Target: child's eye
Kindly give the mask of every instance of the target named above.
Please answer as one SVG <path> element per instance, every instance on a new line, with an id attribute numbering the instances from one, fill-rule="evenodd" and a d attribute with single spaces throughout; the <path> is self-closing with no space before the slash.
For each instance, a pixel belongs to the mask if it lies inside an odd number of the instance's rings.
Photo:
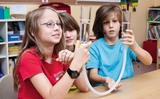
<path id="1" fill-rule="evenodd" d="M 110 23 L 108 22 L 110 21 L 106 21 L 106 22 L 103 23 L 105 24 Z"/>
<path id="2" fill-rule="evenodd" d="M 47 22 L 47 25 L 52 25 L 54 23 L 52 22 Z"/>
<path id="3" fill-rule="evenodd" d="M 117 20 L 113 20 L 113 22 L 117 22 Z"/>

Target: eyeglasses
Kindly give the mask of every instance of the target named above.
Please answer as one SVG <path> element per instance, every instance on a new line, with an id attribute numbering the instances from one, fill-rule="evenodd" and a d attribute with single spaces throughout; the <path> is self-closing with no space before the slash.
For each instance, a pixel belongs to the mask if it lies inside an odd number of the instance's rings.
<path id="1" fill-rule="evenodd" d="M 59 23 L 47 22 L 48 23 L 44 23 L 40 25 L 45 25 L 49 28 L 54 28 L 56 24 L 60 29 L 62 27 L 62 23 L 60 21 Z"/>

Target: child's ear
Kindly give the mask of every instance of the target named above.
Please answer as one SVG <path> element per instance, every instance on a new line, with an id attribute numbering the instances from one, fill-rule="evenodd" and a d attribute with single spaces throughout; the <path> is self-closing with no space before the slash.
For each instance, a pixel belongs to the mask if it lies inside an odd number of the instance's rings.
<path id="1" fill-rule="evenodd" d="M 33 31 L 33 29 L 31 27 L 30 30 L 29 30 L 32 36 L 34 36 Z"/>

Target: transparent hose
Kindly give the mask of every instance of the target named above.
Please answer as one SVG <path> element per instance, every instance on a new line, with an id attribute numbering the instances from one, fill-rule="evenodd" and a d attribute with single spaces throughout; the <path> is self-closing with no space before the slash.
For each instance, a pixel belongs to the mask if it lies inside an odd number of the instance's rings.
<path id="1" fill-rule="evenodd" d="M 123 64 L 120 75 L 117 81 L 113 87 L 107 91 L 105 92 L 99 92 L 94 89 L 91 85 L 89 81 L 87 76 L 85 64 L 83 67 L 84 77 L 87 84 L 91 91 L 98 95 L 106 95 L 113 91 L 113 90 L 119 83 L 123 75 L 124 70 L 125 68 L 126 60 L 127 46 L 128 45 L 124 45 L 124 55 Z"/>

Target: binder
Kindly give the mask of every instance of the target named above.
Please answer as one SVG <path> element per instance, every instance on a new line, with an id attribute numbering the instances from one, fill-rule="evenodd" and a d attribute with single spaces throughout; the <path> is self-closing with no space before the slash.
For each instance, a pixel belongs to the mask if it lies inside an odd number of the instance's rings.
<path id="1" fill-rule="evenodd" d="M 4 8 L 4 19 L 10 19 L 10 8 L 6 8 L 5 10 Z"/>
<path id="2" fill-rule="evenodd" d="M 0 19 L 4 19 L 4 15 L 3 12 L 4 14 L 3 8 L 0 8 Z"/>

